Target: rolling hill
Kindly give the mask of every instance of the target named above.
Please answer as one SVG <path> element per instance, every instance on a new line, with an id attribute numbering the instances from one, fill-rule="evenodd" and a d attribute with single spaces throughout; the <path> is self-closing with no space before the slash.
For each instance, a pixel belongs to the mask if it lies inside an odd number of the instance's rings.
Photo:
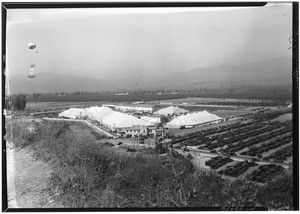
<path id="1" fill-rule="evenodd" d="M 229 85 L 250 84 L 272 85 L 273 84 L 291 84 L 292 78 L 291 71 L 292 73 L 292 59 L 287 57 L 276 58 L 276 59 L 260 61 L 247 64 L 242 66 L 228 65 L 221 66 L 208 68 L 197 68 L 184 72 L 171 73 L 152 83 L 152 84 L 156 86 L 175 87 L 182 87 L 186 85 L 202 83 L 202 87 L 217 87 Z"/>
<path id="2" fill-rule="evenodd" d="M 292 79 L 292 59 L 287 57 L 281 57 L 274 59 L 254 62 L 240 66 L 232 65 L 228 65 L 206 68 L 196 68 L 183 72 L 170 73 L 166 75 L 149 77 L 145 78 L 137 79 L 124 76 L 103 81 L 99 79 L 66 75 L 62 75 L 54 73 L 41 73 L 37 74 L 36 78 L 30 79 L 25 75 L 14 75 L 9 78 L 9 85 L 10 93 L 28 93 L 39 92 L 44 93 L 84 91 L 93 92 L 105 90 L 136 89 L 156 89 L 160 88 L 169 89 L 213 88 L 216 88 L 248 84 L 269 86 L 267 85 L 291 85 Z"/>
<path id="3" fill-rule="evenodd" d="M 45 93 L 64 92 L 68 92 L 85 91 L 94 92 L 104 90 L 108 90 L 113 89 L 112 85 L 98 79 L 83 77 L 74 76 L 68 75 L 62 75 L 54 73 L 38 73 L 35 78 L 27 78 L 27 75 L 14 75 L 8 78 L 10 93 Z"/>

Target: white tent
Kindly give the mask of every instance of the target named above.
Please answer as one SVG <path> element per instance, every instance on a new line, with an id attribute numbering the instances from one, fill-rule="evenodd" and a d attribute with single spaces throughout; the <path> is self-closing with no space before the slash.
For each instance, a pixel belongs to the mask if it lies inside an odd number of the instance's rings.
<path id="1" fill-rule="evenodd" d="M 73 108 L 71 108 L 67 110 L 60 113 L 59 116 L 60 117 L 66 117 L 74 119 L 77 118 L 81 117 L 88 116 L 92 115 L 92 113 L 85 109 Z"/>
<path id="2" fill-rule="evenodd" d="M 177 107 L 171 106 L 170 107 L 164 108 L 159 110 L 154 113 L 154 114 L 159 115 L 163 115 L 167 116 L 168 115 L 181 114 L 189 112 L 188 110 Z"/>
<path id="3" fill-rule="evenodd" d="M 59 116 L 61 116 L 75 119 L 76 118 L 82 117 L 86 116 L 90 118 L 100 122 L 102 124 L 108 126 L 112 128 L 118 128 L 138 126 L 149 126 L 153 125 L 152 123 L 148 122 L 127 114 L 115 111 L 107 107 L 92 107 L 85 109 L 71 108 L 59 114 Z"/>
<path id="4" fill-rule="evenodd" d="M 148 122 L 142 120 L 131 115 L 129 115 L 119 112 L 116 111 L 111 114 L 108 115 L 102 119 L 102 123 L 112 128 L 121 128 L 137 126 L 151 126 L 152 124 Z"/>
<path id="5" fill-rule="evenodd" d="M 165 125 L 168 127 L 178 128 L 182 126 L 187 126 L 196 125 L 200 124 L 214 121 L 223 119 L 214 114 L 209 113 L 206 111 L 201 111 L 203 112 L 192 113 L 184 115 L 179 116 L 174 119 Z"/>
<path id="6" fill-rule="evenodd" d="M 93 119 L 99 121 L 100 123 L 102 119 L 108 115 L 114 112 L 115 112 L 115 111 L 108 107 L 100 107 L 94 106 L 96 107 L 91 107 L 87 109 L 90 112 L 92 112 Z"/>

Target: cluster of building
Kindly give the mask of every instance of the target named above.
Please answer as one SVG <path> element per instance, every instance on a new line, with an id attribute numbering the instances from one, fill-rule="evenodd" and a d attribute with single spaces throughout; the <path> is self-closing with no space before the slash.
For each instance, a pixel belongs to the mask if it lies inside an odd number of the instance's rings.
<path id="1" fill-rule="evenodd" d="M 190 113 L 188 110 L 173 106 L 171 106 L 155 111 L 154 106 L 146 105 L 117 105 L 105 104 L 100 107 L 96 106 L 87 108 L 71 108 L 60 113 L 58 117 L 62 117 L 76 119 L 85 119 L 101 127 L 122 137 L 148 136 L 153 137 L 160 136 L 163 131 L 161 117 L 164 116 L 170 121 L 163 125 L 165 128 L 174 129 L 183 127 L 188 128 L 205 124 L 215 123 L 224 120 L 216 115 L 215 115 L 205 111 Z M 139 116 L 135 114 L 140 113 Z"/>
<path id="2" fill-rule="evenodd" d="M 160 122 L 159 118 L 147 118 L 143 118 L 141 119 L 129 114 L 113 110 L 113 109 L 106 106 L 99 107 L 95 106 L 96 107 L 92 107 L 83 109 L 77 108 L 71 108 L 67 110 L 60 113 L 59 116 L 60 117 L 75 119 L 84 119 L 88 120 L 94 124 L 98 125 L 107 130 L 111 132 L 116 133 L 121 136 L 126 137 L 131 137 L 141 135 L 151 135 L 156 136 L 159 131 L 158 126 Z"/>

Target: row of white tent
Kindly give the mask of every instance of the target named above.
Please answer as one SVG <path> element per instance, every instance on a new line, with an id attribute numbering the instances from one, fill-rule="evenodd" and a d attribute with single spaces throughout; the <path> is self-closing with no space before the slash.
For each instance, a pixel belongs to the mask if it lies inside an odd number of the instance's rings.
<path id="1" fill-rule="evenodd" d="M 102 124 L 111 128 L 121 128 L 137 126 L 149 126 L 154 125 L 154 124 L 127 114 L 115 111 L 108 107 L 91 107 L 89 108 L 84 109 L 76 108 L 71 108 L 59 114 L 59 117 L 65 117 L 74 119 L 76 118 L 80 118 L 87 117 Z"/>
<path id="2" fill-rule="evenodd" d="M 99 107 L 95 106 L 95 107 L 86 108 L 86 109 L 75 108 L 71 108 L 59 114 L 59 117 L 76 118 L 80 118 L 87 117 L 100 123 L 111 128 L 124 128 L 136 126 L 152 126 L 161 122 L 159 117 L 154 117 L 142 116 L 141 119 L 134 116 L 119 112 L 115 111 L 108 107 Z M 179 128 L 182 126 L 192 126 L 210 122 L 217 121 L 223 119 L 215 115 L 205 111 L 193 113 L 187 113 L 187 110 L 181 113 L 186 113 L 174 118 L 173 120 L 166 124 L 166 127 L 173 128 Z M 171 112 L 171 111 L 179 113 L 177 107 L 170 107 L 160 110 L 165 110 L 161 113 Z"/>

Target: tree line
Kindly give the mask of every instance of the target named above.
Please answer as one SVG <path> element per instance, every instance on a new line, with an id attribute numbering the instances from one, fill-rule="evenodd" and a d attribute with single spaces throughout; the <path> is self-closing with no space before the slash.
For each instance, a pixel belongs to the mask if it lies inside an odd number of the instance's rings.
<path id="1" fill-rule="evenodd" d="M 254 91 L 236 91 L 232 92 L 226 91 L 221 91 L 218 89 L 212 89 L 208 90 L 192 90 L 194 91 L 184 90 L 170 91 L 166 90 L 162 91 L 156 90 L 150 90 L 128 91 L 128 94 L 124 95 L 118 95 L 120 92 L 103 91 L 99 92 L 88 92 L 80 91 L 82 92 L 64 93 L 36 93 L 27 101 L 36 102 L 44 102 L 51 101 L 58 102 L 62 101 L 67 102 L 79 102 L 90 101 L 123 102 L 142 101 L 140 100 L 147 101 L 163 100 L 172 99 L 177 99 L 189 97 L 216 98 L 226 99 L 253 99 L 272 100 L 276 102 L 288 101 L 292 99 L 292 94 L 288 91 L 281 90 L 275 91 L 264 90 Z"/>
<path id="2" fill-rule="evenodd" d="M 16 94 L 18 95 L 6 96 L 5 99 L 5 109 L 8 110 L 18 110 L 16 111 L 24 110 L 26 107 L 27 99 L 26 101 L 26 96 L 23 94 Z"/>

